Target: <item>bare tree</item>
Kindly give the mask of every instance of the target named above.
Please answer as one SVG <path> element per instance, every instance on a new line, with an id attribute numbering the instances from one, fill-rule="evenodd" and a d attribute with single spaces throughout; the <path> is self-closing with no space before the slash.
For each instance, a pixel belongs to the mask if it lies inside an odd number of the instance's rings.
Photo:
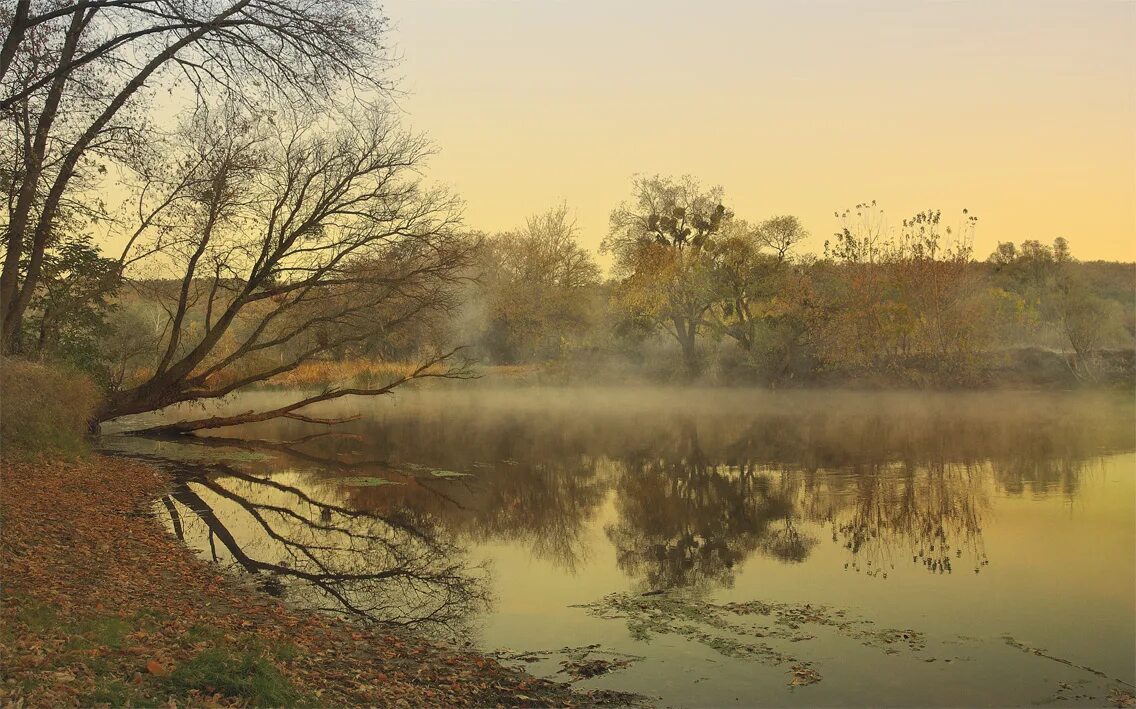
<path id="1" fill-rule="evenodd" d="M 0 116 L 6 125 L 2 140 L 3 181 L 7 199 L 3 229 L 4 254 L 0 285 L 0 345 L 6 353 L 18 349 L 23 315 L 38 288 L 46 252 L 56 237 L 59 220 L 75 213 L 101 216 L 101 209 L 88 192 L 116 167 L 130 169 L 144 152 L 153 126 L 146 105 L 160 95 L 170 109 L 181 98 L 199 106 L 221 94 L 258 106 L 266 96 L 286 97 L 297 104 L 318 103 L 346 77 L 360 86 L 381 87 L 380 39 L 385 23 L 365 0 L 31 0 L 18 0 L 0 10 L 7 29 L 0 52 Z"/>
<path id="2" fill-rule="evenodd" d="M 783 215 L 770 218 L 762 222 L 757 228 L 757 236 L 760 244 L 769 249 L 775 254 L 779 263 L 785 261 L 789 254 L 797 243 L 808 237 L 808 232 L 796 217 L 791 215 Z"/>
<path id="3" fill-rule="evenodd" d="M 217 398 L 368 339 L 396 332 L 429 313 L 454 307 L 453 287 L 469 259 L 470 243 L 457 232 L 457 203 L 451 196 L 423 187 L 414 170 L 429 150 L 425 140 L 399 130 L 387 113 L 333 116 L 335 128 L 322 128 L 305 117 L 283 120 L 237 110 L 218 117 L 200 116 L 185 131 L 186 146 L 171 173 L 146 185 L 138 210 L 138 227 L 130 234 L 119 262 L 150 278 L 132 284 L 163 305 L 167 318 L 156 339 L 153 364 L 146 376 L 109 393 L 98 420 L 151 410 L 179 402 Z M 443 366 L 451 353 L 429 352 L 420 366 L 386 386 L 326 391 L 272 411 L 209 419 L 162 429 L 168 433 L 284 416 L 303 418 L 298 408 L 347 395 L 379 395 L 405 380 L 423 377 L 465 377 L 466 369 Z"/>

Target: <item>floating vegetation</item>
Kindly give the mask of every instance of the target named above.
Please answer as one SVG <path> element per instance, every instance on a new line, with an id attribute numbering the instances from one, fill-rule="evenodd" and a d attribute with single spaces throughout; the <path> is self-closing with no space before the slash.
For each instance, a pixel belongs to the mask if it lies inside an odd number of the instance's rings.
<path id="1" fill-rule="evenodd" d="M 442 469 L 434 469 L 430 471 L 431 475 L 438 478 L 449 479 L 468 477 L 472 476 L 470 473 L 460 472 Z"/>
<path id="2" fill-rule="evenodd" d="M 1084 678 L 1076 682 L 1077 687 L 1067 682 L 1059 682 L 1057 689 L 1049 699 L 1047 703 L 1063 702 L 1069 701 L 1081 703 L 1098 699 L 1097 697 L 1091 694 L 1080 692 L 1087 692 L 1090 682 Z"/>
<path id="3" fill-rule="evenodd" d="M 557 673 L 570 675 L 572 682 L 588 679 L 625 668 L 645 658 L 641 656 L 603 650 L 598 643 L 582 647 L 565 647 L 557 651 L 548 651 L 502 652 L 494 653 L 494 657 L 502 662 L 515 662 L 532 663 L 550 660 L 560 656 L 566 658 L 558 662 L 561 668 Z"/>
<path id="4" fill-rule="evenodd" d="M 1066 659 L 1050 654 L 1045 650 L 1020 641 L 1009 635 L 1004 635 L 1003 639 L 1007 645 L 1036 656 L 1045 658 L 1074 668 L 1082 670 L 1101 678 L 1124 685 L 1130 688 L 1136 688 L 1133 684 L 1119 679 L 1114 678 L 1101 671 L 1085 665 L 1078 664 Z"/>
<path id="5" fill-rule="evenodd" d="M 799 686 L 804 686 L 816 683 L 821 680 L 820 674 L 805 663 L 793 665 L 791 669 L 791 678 L 788 684 L 792 687 Z"/>
<path id="6" fill-rule="evenodd" d="M 400 482 L 378 477 L 371 477 L 361 476 L 359 477 L 350 477 L 338 479 L 339 484 L 346 486 L 359 487 L 374 487 L 386 485 L 400 485 L 405 484 Z"/>
<path id="7" fill-rule="evenodd" d="M 637 595 L 620 593 L 609 595 L 597 602 L 580 606 L 593 616 L 606 619 L 625 619 L 633 638 L 646 642 L 654 635 L 677 634 L 704 645 L 724 656 L 755 661 L 772 666 L 791 665 L 789 686 L 802 686 L 819 682 L 822 676 L 809 662 L 800 658 L 786 647 L 775 647 L 772 643 L 799 643 L 816 639 L 812 631 L 829 630 L 891 655 L 902 651 L 919 652 L 926 648 L 925 634 L 909 629 L 876 628 L 871 621 L 848 617 L 847 611 L 811 604 L 771 603 L 762 601 L 716 604 L 670 594 Z"/>
<path id="8" fill-rule="evenodd" d="M 631 665 L 631 660 L 624 659 L 610 660 L 596 658 L 594 659 L 578 661 L 574 660 L 565 660 L 561 662 L 563 668 L 561 672 L 570 675 L 574 681 L 595 677 Z"/>

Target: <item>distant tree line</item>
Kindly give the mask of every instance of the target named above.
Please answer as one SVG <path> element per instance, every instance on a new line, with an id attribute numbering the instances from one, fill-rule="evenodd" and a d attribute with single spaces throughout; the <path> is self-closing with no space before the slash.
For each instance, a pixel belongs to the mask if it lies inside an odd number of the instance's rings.
<path id="1" fill-rule="evenodd" d="M 794 216 L 775 216 L 752 222 L 735 215 L 718 188 L 704 189 L 693 178 L 636 177 L 631 199 L 614 208 L 602 249 L 614 259 L 612 275 L 604 280 L 591 255 L 577 246 L 575 229 L 562 206 L 530 219 L 522 232 L 487 237 L 478 251 L 478 281 L 467 288 L 453 337 L 474 345 L 482 361 L 502 364 L 574 362 L 582 376 L 599 366 L 666 379 L 763 382 L 769 384 L 861 380 L 897 384 L 980 384 L 1021 366 L 1021 349 L 1053 355 L 1047 361 L 1075 380 L 1097 381 L 1131 365 L 1130 357 L 1106 358 L 1106 351 L 1132 351 L 1136 324 L 1133 303 L 1136 269 L 1132 264 L 1076 262 L 1064 237 L 1047 246 L 1035 241 L 1001 244 L 986 260 L 975 259 L 972 246 L 978 218 L 964 210 L 952 224 L 940 211 L 924 211 L 893 225 L 874 201 L 834 214 L 839 227 L 819 257 L 798 252 L 808 233 Z"/>
<path id="2" fill-rule="evenodd" d="M 184 398 L 233 391 L 309 361 L 378 360 L 413 361 L 463 344 L 472 358 L 489 365 L 533 365 L 578 381 L 607 376 L 779 386 L 863 382 L 885 385 L 967 386 L 1002 383 L 1103 382 L 1130 377 L 1136 318 L 1131 297 L 1136 275 L 1133 264 L 1077 262 L 1067 241 L 1003 243 L 985 260 L 974 259 L 971 246 L 978 219 L 964 211 L 952 225 L 939 211 L 925 211 L 890 226 L 886 213 L 873 201 L 834 214 L 839 227 L 819 256 L 798 253 L 807 231 L 793 215 L 746 221 L 725 204 L 722 189 L 704 189 L 692 178 L 636 177 L 630 199 L 614 208 L 602 250 L 612 255 L 613 269 L 606 278 L 594 255 L 579 244 L 579 232 L 566 204 L 530 216 L 518 230 L 494 234 L 461 231 L 418 200 L 406 223 L 382 223 L 395 233 L 421 229 L 415 241 L 372 261 L 356 259 L 316 286 L 304 268 L 273 274 L 251 295 L 240 295 L 249 279 L 223 275 L 238 263 L 225 254 L 262 245 L 216 238 L 197 258 L 211 263 L 204 273 L 188 267 L 201 244 L 189 237 L 162 256 L 182 278 L 136 278 L 123 288 L 109 263 L 90 246 L 52 250 L 43 288 L 29 312 L 25 346 L 46 357 L 67 359 L 97 374 L 117 412 L 143 411 L 152 404 L 144 392 L 173 364 L 195 356 L 186 343 L 208 339 L 220 308 L 236 309 L 223 339 L 199 362 L 181 364 Z M 388 195 L 362 192 L 349 199 L 389 199 Z M 224 135 L 219 130 L 201 130 L 200 137 Z M 255 145 L 269 138 L 245 132 Z M 324 248 L 350 247 L 337 238 Z M 231 189 L 231 200 L 251 193 Z M 173 242 L 173 226 L 161 233 Z"/>

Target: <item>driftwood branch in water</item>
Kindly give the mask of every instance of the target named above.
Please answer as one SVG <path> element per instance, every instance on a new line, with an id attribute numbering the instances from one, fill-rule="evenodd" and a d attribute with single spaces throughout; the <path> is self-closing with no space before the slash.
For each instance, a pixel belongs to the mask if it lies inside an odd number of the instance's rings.
<path id="1" fill-rule="evenodd" d="M 431 378 L 458 379 L 477 378 L 467 362 L 438 370 L 434 369 L 447 361 L 463 348 L 459 347 L 426 360 L 411 372 L 379 388 L 350 388 L 340 389 L 332 388 L 281 407 L 259 412 L 253 411 L 227 416 L 215 416 L 154 426 L 130 432 L 134 435 L 151 435 L 158 436 L 191 434 L 196 431 L 266 421 L 278 418 L 287 418 L 300 421 L 325 425 L 333 425 L 356 420 L 358 416 L 338 418 L 319 418 L 296 413 L 300 409 L 316 404 L 348 396 L 381 396 L 412 380 Z"/>
<path id="2" fill-rule="evenodd" d="M 325 425 L 335 425 L 349 422 L 360 419 L 358 414 L 345 417 L 323 418 L 313 417 L 295 413 L 287 413 L 282 417 L 302 422 Z"/>

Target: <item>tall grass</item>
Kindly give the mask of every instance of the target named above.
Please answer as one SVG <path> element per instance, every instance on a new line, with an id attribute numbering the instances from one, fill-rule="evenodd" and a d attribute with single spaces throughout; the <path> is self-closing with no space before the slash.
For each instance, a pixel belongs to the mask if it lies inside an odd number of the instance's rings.
<path id="1" fill-rule="evenodd" d="M 318 388 L 326 386 L 370 386 L 381 385 L 411 373 L 421 363 L 413 361 L 383 361 L 360 359 L 338 361 L 307 361 L 290 371 L 275 376 L 265 383 L 269 385 L 295 389 Z M 478 367 L 479 373 L 488 378 L 518 379 L 531 375 L 540 368 L 536 365 L 491 365 Z"/>
<path id="2" fill-rule="evenodd" d="M 341 385 L 356 384 L 369 385 L 393 380 L 411 373 L 418 366 L 412 362 L 390 361 L 375 361 L 355 359 L 342 361 L 309 361 L 303 363 L 293 370 L 277 375 L 268 381 L 268 384 L 289 388 L 306 388 L 319 387 L 331 384 Z"/>
<path id="3" fill-rule="evenodd" d="M 9 358 L 0 358 L 0 449 L 6 453 L 52 451 L 74 453 L 81 450 L 88 423 L 99 401 L 99 391 L 87 376 L 72 370 L 44 364 Z"/>

